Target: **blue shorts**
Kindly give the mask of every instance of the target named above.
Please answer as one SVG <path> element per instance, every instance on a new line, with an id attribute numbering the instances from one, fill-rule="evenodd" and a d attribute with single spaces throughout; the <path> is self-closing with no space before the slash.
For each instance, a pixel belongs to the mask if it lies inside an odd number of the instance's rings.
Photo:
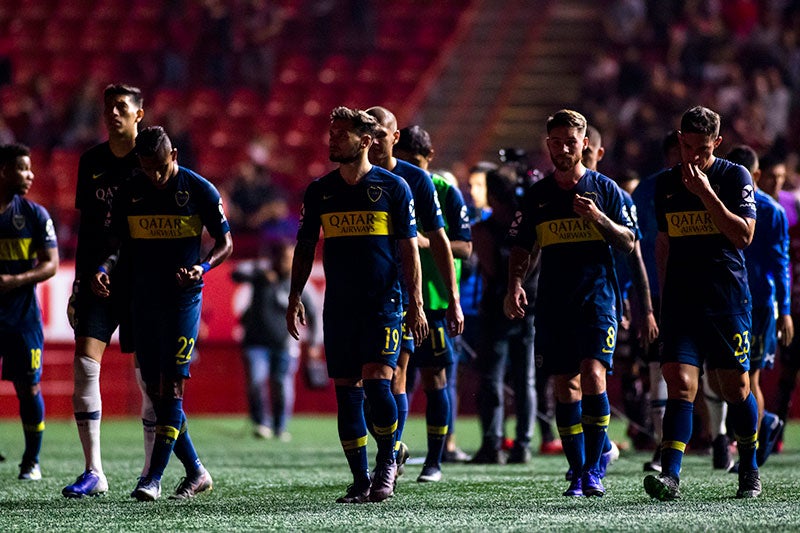
<path id="1" fill-rule="evenodd" d="M 361 378 L 363 366 L 368 363 L 378 363 L 390 366 L 393 370 L 396 366 L 401 342 L 401 329 L 402 317 L 401 313 L 380 314 L 376 316 L 344 316 L 340 313 L 323 311 L 324 344 L 329 377 L 346 379 Z"/>
<path id="2" fill-rule="evenodd" d="M 190 377 L 189 369 L 198 335 L 202 302 L 202 291 L 198 288 L 177 295 L 170 299 L 162 299 L 158 301 L 134 302 L 136 356 L 141 370 L 143 380 L 149 384 L 160 384 L 163 378 L 174 379 Z"/>
<path id="3" fill-rule="evenodd" d="M 417 368 L 428 367 L 448 367 L 455 359 L 455 347 L 453 339 L 447 334 L 446 321 L 446 310 L 425 310 L 430 330 L 430 336 L 419 345 L 410 360 L 410 366 Z"/>
<path id="4" fill-rule="evenodd" d="M 772 306 L 766 306 L 754 307 L 752 313 L 752 320 L 750 362 L 750 370 L 767 369 L 773 368 L 777 349 L 776 309 L 774 305 Z"/>
<path id="5" fill-rule="evenodd" d="M 678 317 L 662 317 L 660 350 L 662 363 L 676 362 L 703 368 L 704 362 L 708 369 L 737 369 L 745 372 L 749 370 L 752 341 L 750 330 L 751 316 L 748 311 L 740 314 L 707 316 L 685 315 Z"/>
<path id="6" fill-rule="evenodd" d="M 407 330 L 405 319 L 406 315 L 406 311 L 403 311 L 401 328 L 402 334 L 401 346 L 401 350 L 409 353 L 414 354 L 416 347 L 415 341 L 412 333 Z"/>
<path id="7" fill-rule="evenodd" d="M 534 342 L 537 362 L 551 375 L 574 375 L 579 373 L 581 362 L 585 359 L 597 359 L 610 371 L 613 366 L 612 357 L 616 347 L 617 329 L 617 319 L 612 315 L 600 315 L 589 321 L 583 321 L 560 315 L 557 316 L 536 317 Z"/>
<path id="8" fill-rule="evenodd" d="M 134 345 L 130 307 L 130 299 L 125 295 L 114 292 L 107 298 L 101 298 L 95 295 L 89 288 L 83 289 L 83 283 L 75 299 L 75 315 L 76 323 L 74 331 L 75 337 L 87 337 L 96 339 L 108 344 L 115 330 L 119 327 L 120 350 L 124 353 L 134 353 Z"/>
<path id="9" fill-rule="evenodd" d="M 2 358 L 2 379 L 26 385 L 34 385 L 40 383 L 42 368 L 42 358 L 44 339 L 41 324 L 39 327 L 24 331 L 0 331 L 0 358 Z"/>

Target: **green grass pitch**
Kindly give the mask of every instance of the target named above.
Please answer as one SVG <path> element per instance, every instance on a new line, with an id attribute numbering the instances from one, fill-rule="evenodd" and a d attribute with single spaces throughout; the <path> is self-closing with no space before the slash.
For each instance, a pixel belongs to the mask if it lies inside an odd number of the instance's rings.
<path id="1" fill-rule="evenodd" d="M 140 471 L 142 459 L 141 427 L 135 419 L 112 419 L 103 421 L 103 459 L 111 490 L 106 497 L 72 500 L 63 499 L 59 491 L 82 470 L 83 461 L 77 434 L 72 421 L 48 421 L 41 459 L 43 479 L 37 483 L 16 480 L 23 439 L 19 421 L 0 421 L 0 450 L 7 458 L 0 466 L 0 531 L 145 531 L 149 532 L 286 530 L 299 531 L 535 531 L 800 531 L 800 423 L 788 427 L 784 453 L 771 456 L 761 473 L 765 492 L 756 500 L 735 500 L 736 476 L 711 469 L 711 456 L 687 455 L 684 463 L 681 501 L 663 503 L 652 500 L 642 490 L 642 465 L 650 454 L 627 452 L 608 469 L 605 498 L 564 498 L 566 460 L 561 456 L 537 456 L 528 465 L 445 465 L 443 482 L 436 484 L 415 483 L 421 466 L 408 465 L 393 499 L 378 504 L 346 505 L 334 503 L 351 479 L 337 438 L 335 417 L 298 416 L 291 423 L 292 442 L 254 440 L 243 417 L 192 417 L 189 412 L 193 441 L 215 481 L 214 490 L 191 501 L 166 500 L 184 472 L 174 456 L 165 474 L 162 500 L 140 504 L 129 497 Z M 424 419 L 411 417 L 404 438 L 415 458 L 425 454 Z M 477 420 L 464 417 L 457 425 L 460 446 L 473 452 L 479 441 Z M 624 423 L 612 419 L 611 436 L 624 441 Z M 374 459 L 374 443 L 369 450 Z"/>

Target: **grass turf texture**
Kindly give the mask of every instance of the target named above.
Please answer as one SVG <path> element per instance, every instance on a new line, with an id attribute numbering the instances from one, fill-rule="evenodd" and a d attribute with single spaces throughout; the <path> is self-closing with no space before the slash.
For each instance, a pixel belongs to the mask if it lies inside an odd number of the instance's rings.
<path id="1" fill-rule="evenodd" d="M 103 462 L 111 489 L 106 497 L 72 500 L 61 497 L 61 487 L 74 480 L 84 463 L 76 430 L 72 421 L 48 421 L 41 458 L 43 481 L 25 482 L 16 479 L 23 435 L 18 421 L 0 420 L 0 450 L 7 458 L 0 466 L 0 531 L 120 531 L 381 530 L 430 530 L 481 531 L 489 530 L 628 531 L 709 531 L 800 530 L 800 423 L 789 424 L 783 454 L 773 455 L 762 469 L 763 496 L 755 500 L 735 500 L 737 476 L 711 469 L 711 456 L 687 455 L 683 466 L 682 500 L 664 503 L 652 500 L 644 493 L 642 465 L 651 454 L 627 452 L 609 469 L 604 498 L 567 498 L 560 495 L 568 487 L 564 479 L 566 460 L 561 456 L 537 456 L 528 465 L 445 465 L 442 483 L 415 483 L 421 465 L 408 465 L 393 499 L 377 504 L 349 505 L 335 503 L 351 478 L 337 438 L 335 417 L 297 417 L 291 422 L 292 442 L 255 440 L 243 418 L 189 418 L 193 440 L 214 479 L 214 490 L 191 501 L 167 501 L 184 472 L 174 455 L 164 477 L 162 500 L 145 504 L 129 498 L 142 464 L 142 428 L 136 419 L 103 421 Z M 404 436 L 414 458 L 425 454 L 424 419 L 411 417 Z M 460 446 L 473 452 L 479 441 L 477 420 L 460 418 L 457 430 Z M 624 424 L 612 419 L 611 437 L 623 441 Z M 370 441 L 370 455 L 374 459 L 374 443 Z"/>

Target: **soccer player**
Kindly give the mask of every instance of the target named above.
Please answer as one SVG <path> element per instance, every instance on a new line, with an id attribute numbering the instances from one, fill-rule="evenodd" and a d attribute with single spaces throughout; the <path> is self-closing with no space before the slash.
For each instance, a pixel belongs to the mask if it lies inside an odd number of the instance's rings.
<path id="1" fill-rule="evenodd" d="M 635 241 L 632 221 L 626 209 L 619 187 L 609 178 L 586 168 L 582 162 L 582 154 L 588 142 L 586 135 L 586 119 L 577 111 L 562 109 L 547 119 L 547 144 L 555 170 L 527 190 L 509 230 L 509 238 L 513 244 L 509 259 L 509 282 L 504 304 L 505 315 L 512 319 L 523 318 L 528 299 L 522 284 L 532 260 L 541 259 L 541 268 L 535 307 L 535 351 L 552 370 L 556 400 L 556 423 L 573 476 L 565 496 L 601 496 L 606 493 L 599 474 L 599 463 L 610 417 L 610 409 L 606 389 L 606 372 L 611 369 L 616 340 L 619 296 L 611 247 L 629 253 L 633 250 Z"/>
<path id="2" fill-rule="evenodd" d="M 755 498 L 762 492 L 756 458 L 758 406 L 749 384 L 751 333 L 750 299 L 743 250 L 752 241 L 756 216 L 752 179 L 745 168 L 713 155 L 720 142 L 720 115 L 707 108 L 697 105 L 682 115 L 679 136 L 682 163 L 657 175 L 655 201 L 659 230 L 656 247 L 662 293 L 661 340 L 662 371 L 668 387 L 668 398 L 663 422 L 662 473 L 645 477 L 644 488 L 649 495 L 662 501 L 680 498 L 679 478 L 684 451 L 692 432 L 693 406 L 703 365 L 729 407 L 740 458 L 738 498 Z"/>
<path id="3" fill-rule="evenodd" d="M 759 443 L 756 455 L 758 467 L 763 465 L 769 455 L 784 423 L 777 415 L 764 409 L 764 396 L 759 382 L 762 368 L 773 368 L 778 339 L 784 348 L 791 343 L 794 335 L 794 327 L 791 315 L 790 293 L 789 238 L 788 222 L 785 211 L 779 203 L 759 188 L 761 173 L 758 156 L 751 147 L 743 145 L 736 147 L 727 155 L 727 159 L 743 166 L 749 171 L 754 181 L 757 218 L 752 242 L 744 251 L 748 280 L 752 298 L 752 323 L 749 380 L 751 390 L 757 401 L 759 413 Z M 732 470 L 738 470 L 737 464 Z"/>
<path id="4" fill-rule="evenodd" d="M 353 476 L 353 482 L 338 503 L 359 503 L 384 500 L 393 495 L 397 468 L 394 449 L 398 419 L 397 406 L 391 392 L 391 382 L 400 348 L 402 314 L 401 271 L 409 299 L 405 319 L 408 330 L 418 344 L 428 335 L 428 328 L 423 306 L 414 201 L 407 182 L 368 161 L 368 152 L 381 128 L 375 118 L 360 110 L 338 107 L 331 112 L 329 157 L 339 168 L 312 182 L 306 190 L 292 269 L 291 284 L 286 320 L 288 330 L 295 339 L 299 338 L 299 325 L 306 321 L 301 295 L 312 269 L 320 228 L 324 236 L 323 260 L 326 282 L 323 322 L 324 342 L 329 375 L 334 381 L 337 400 L 339 438 Z M 364 396 L 370 403 L 373 428 L 378 448 L 374 480 L 370 479 L 367 451 L 367 428 L 363 410 Z"/>
<path id="5" fill-rule="evenodd" d="M 631 195 L 637 207 L 637 222 L 642 236 L 640 245 L 649 283 L 652 306 L 657 322 L 660 315 L 660 290 L 655 257 L 655 243 L 658 232 L 654 201 L 656 178 L 657 174 L 653 174 L 642 180 Z M 642 351 L 642 357 L 648 364 L 650 404 L 649 408 L 650 420 L 656 445 L 652 459 L 643 464 L 644 471 L 661 472 L 661 443 L 663 435 L 662 425 L 667 396 L 666 383 L 662 377 L 658 351 L 658 342 L 654 342 L 646 349 Z M 665 135 L 662 144 L 662 151 L 665 168 L 671 168 L 680 163 L 680 153 L 677 130 L 672 130 Z"/>
<path id="6" fill-rule="evenodd" d="M 202 300 L 203 276 L 212 268 L 222 263 L 232 252 L 232 240 L 219 193 L 212 184 L 194 172 L 177 164 L 177 152 L 163 128 L 154 125 L 141 131 L 136 139 L 135 149 L 142 171 L 117 191 L 114 203 L 112 226 L 130 257 L 134 342 L 141 373 L 156 412 L 156 435 L 148 471 L 138 482 L 131 496 L 140 501 L 153 501 L 161 495 L 161 479 L 173 449 L 185 467 L 186 475 L 169 498 L 186 499 L 212 488 L 212 478 L 199 459 L 187 429 L 187 420 L 183 407 L 183 394 L 198 334 Z M 91 287 L 99 297 L 109 297 L 113 288 L 110 272 L 114 265 L 107 261 L 98 268 Z M 212 248 L 202 260 L 200 254 L 202 232 L 205 226 L 214 241 Z"/>
<path id="7" fill-rule="evenodd" d="M 113 298 L 100 299 L 91 291 L 91 282 L 98 266 L 112 252 L 110 231 L 112 199 L 121 184 L 130 179 L 139 162 L 133 151 L 139 124 L 144 115 L 142 94 L 138 88 L 122 84 L 107 86 L 104 91 L 103 119 L 109 136 L 108 140 L 88 150 L 80 159 L 75 204 L 80 213 L 73 291 L 68 309 L 68 315 L 75 334 L 73 410 L 85 460 L 85 469 L 73 483 L 63 488 L 62 493 L 65 497 L 78 498 L 107 493 L 108 485 L 101 461 L 100 430 L 102 407 L 100 388 L 100 373 L 102 357 L 115 329 L 120 325 L 120 347 L 123 353 L 133 353 L 132 335 L 130 331 L 129 296 L 125 289 L 127 272 L 124 264 L 119 265 L 115 278 L 119 278 Z M 138 367 L 135 376 L 142 392 L 142 418 L 145 448 L 144 475 L 149 467 L 149 458 L 155 433 L 155 414 L 151 403 L 145 392 Z"/>
<path id="8" fill-rule="evenodd" d="M 379 130 L 369 152 L 369 159 L 372 164 L 379 166 L 403 178 L 411 189 L 414 198 L 418 232 L 423 232 L 437 269 L 442 279 L 447 296 L 445 316 L 446 334 L 455 337 L 463 332 L 464 321 L 451 247 L 444 226 L 444 222 L 435 188 L 428 172 L 407 162 L 400 160 L 393 155 L 393 149 L 400 136 L 395 115 L 385 108 L 377 106 L 365 110 L 379 122 Z M 392 384 L 392 391 L 398 406 L 398 426 L 396 447 L 398 451 L 398 473 L 402 474 L 403 464 L 408 456 L 407 449 L 400 442 L 408 412 L 408 402 L 406 392 L 407 369 L 409 360 L 414 351 L 414 340 L 407 332 L 404 336 Z M 445 371 L 441 368 L 436 379 L 446 387 Z M 449 412 L 449 399 L 443 395 L 439 400 L 446 403 L 439 408 Z"/>
<path id="9" fill-rule="evenodd" d="M 421 263 L 424 307 L 431 334 L 429 341 L 421 344 L 410 359 L 407 376 L 409 384 L 413 383 L 416 369 L 420 370 L 422 386 L 426 396 L 427 453 L 422 471 L 416 479 L 420 482 L 434 482 L 442 480 L 441 463 L 447 437 L 451 435 L 455 423 L 457 398 L 455 389 L 458 361 L 453 340 L 447 332 L 446 313 L 448 306 L 448 292 L 430 249 L 430 242 L 425 235 L 418 233 Z M 460 281 L 461 261 L 468 258 L 472 252 L 470 225 L 463 196 L 455 185 L 437 174 L 431 174 L 438 201 L 442 207 L 445 229 L 454 258 L 456 282 Z M 417 125 L 400 129 L 399 140 L 392 150 L 395 157 L 427 171 L 434 154 L 429 134 Z"/>
<path id="10" fill-rule="evenodd" d="M 632 253 L 615 253 L 617 275 L 623 302 L 629 302 L 631 325 L 637 336 L 639 345 L 645 351 L 658 337 L 658 330 L 651 299 L 649 282 L 642 255 L 640 242 L 642 237 L 638 224 L 637 210 L 631 195 L 621 186 L 621 191 L 626 208 L 633 222 L 636 241 Z M 641 398 L 637 396 L 636 376 L 633 368 L 634 362 L 631 350 L 627 350 L 626 356 L 621 369 L 625 406 L 628 417 L 640 424 L 644 422 L 639 415 Z M 605 150 L 603 146 L 601 132 L 589 124 L 587 130 L 588 145 L 583 151 L 582 162 L 586 168 L 597 171 L 598 164 L 603 158 Z M 600 463 L 601 474 L 605 474 L 605 468 L 619 456 L 619 450 L 616 444 L 606 436 Z M 632 286 L 635 298 L 628 300 L 628 290 Z M 617 346 L 617 356 L 621 354 Z M 624 309 L 620 309 L 621 316 Z"/>
<path id="11" fill-rule="evenodd" d="M 41 480 L 39 456 L 44 428 L 44 404 L 40 384 L 42 370 L 43 334 L 41 313 L 35 293 L 36 284 L 55 275 L 59 262 L 55 230 L 48 212 L 41 206 L 24 198 L 34 181 L 29 148 L 19 144 L 0 145 L 0 253 L 0 347 L 0 357 L 2 361 L 2 379 L 12 381 L 19 403 L 25 441 L 25 446 L 18 478 L 22 480 Z"/>

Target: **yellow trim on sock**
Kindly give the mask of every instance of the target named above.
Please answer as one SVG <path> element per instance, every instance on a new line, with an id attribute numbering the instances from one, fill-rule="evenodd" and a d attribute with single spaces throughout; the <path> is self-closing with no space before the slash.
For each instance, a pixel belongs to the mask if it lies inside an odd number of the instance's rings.
<path id="1" fill-rule="evenodd" d="M 171 426 L 164 426 L 156 425 L 156 436 L 163 436 L 176 441 L 180 433 L 179 429 Z"/>
<path id="2" fill-rule="evenodd" d="M 755 447 L 757 450 L 758 446 L 758 432 L 750 436 L 744 437 L 739 436 L 738 434 L 734 434 L 735 439 L 738 445 L 744 447 L 751 448 Z"/>
<path id="3" fill-rule="evenodd" d="M 354 450 L 363 447 L 367 446 L 368 437 L 369 436 L 365 435 L 353 440 L 341 441 L 342 448 L 346 451 Z"/>
<path id="4" fill-rule="evenodd" d="M 685 452 L 686 447 L 686 443 L 678 441 L 663 441 L 662 445 L 662 449 L 673 449 L 681 452 Z"/>
<path id="5" fill-rule="evenodd" d="M 398 423 L 396 419 L 393 424 L 387 427 L 381 427 L 374 424 L 373 429 L 377 436 L 388 436 L 397 431 Z"/>
<path id="6" fill-rule="evenodd" d="M 427 425 L 427 435 L 437 435 L 439 436 L 446 435 L 448 431 L 448 425 L 441 426 L 437 426 Z"/>
<path id="7" fill-rule="evenodd" d="M 561 437 L 577 435 L 583 433 L 583 426 L 581 422 L 572 426 L 564 427 L 558 426 L 558 432 Z"/>
<path id="8" fill-rule="evenodd" d="M 590 425 L 602 427 L 608 427 L 610 422 L 610 415 L 596 416 L 591 416 L 583 415 L 581 420 L 583 425 Z"/>
<path id="9" fill-rule="evenodd" d="M 26 432 L 43 432 L 45 428 L 45 424 L 44 421 L 39 422 L 39 423 L 32 425 L 23 424 L 23 430 Z"/>

